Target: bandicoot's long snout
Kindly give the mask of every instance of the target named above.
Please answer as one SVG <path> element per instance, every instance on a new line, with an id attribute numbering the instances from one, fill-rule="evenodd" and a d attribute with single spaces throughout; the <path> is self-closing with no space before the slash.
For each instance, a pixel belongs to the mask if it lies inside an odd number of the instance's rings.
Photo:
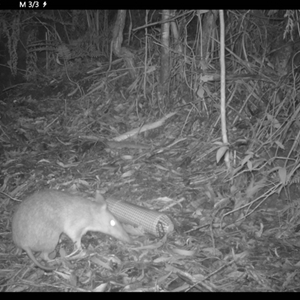
<path id="1" fill-rule="evenodd" d="M 133 242 L 133 240 L 128 234 L 120 223 L 113 217 L 114 218 L 110 219 L 109 224 L 108 223 L 109 228 L 107 228 L 107 231 L 103 230 L 105 231 L 104 233 L 108 234 L 117 239 L 126 243 L 132 244 Z"/>

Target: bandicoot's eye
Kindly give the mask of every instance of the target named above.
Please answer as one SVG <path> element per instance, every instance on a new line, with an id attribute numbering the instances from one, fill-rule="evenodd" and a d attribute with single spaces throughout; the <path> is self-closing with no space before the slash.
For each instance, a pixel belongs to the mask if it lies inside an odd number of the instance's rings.
<path id="1" fill-rule="evenodd" d="M 111 219 L 113 220 L 110 220 L 110 224 L 113 228 L 116 224 L 115 220 Z"/>

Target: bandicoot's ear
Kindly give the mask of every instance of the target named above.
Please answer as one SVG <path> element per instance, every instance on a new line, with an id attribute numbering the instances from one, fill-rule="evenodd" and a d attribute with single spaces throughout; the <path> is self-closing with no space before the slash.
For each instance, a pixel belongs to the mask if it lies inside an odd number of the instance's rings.
<path id="1" fill-rule="evenodd" d="M 105 200 L 104 199 L 104 198 L 101 193 L 97 190 L 95 196 L 95 201 L 98 203 L 102 204 L 106 204 Z"/>

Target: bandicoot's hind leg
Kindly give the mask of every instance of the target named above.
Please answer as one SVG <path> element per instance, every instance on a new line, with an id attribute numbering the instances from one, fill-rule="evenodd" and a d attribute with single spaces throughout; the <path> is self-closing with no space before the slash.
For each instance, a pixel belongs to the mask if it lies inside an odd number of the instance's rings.
<path id="1" fill-rule="evenodd" d="M 30 248 L 25 248 L 27 249 L 23 249 L 27 252 L 28 255 L 36 265 L 42 269 L 46 270 L 47 271 L 52 271 L 56 268 L 54 267 L 44 266 L 40 263 L 37 261 Z M 43 259 L 45 256 L 44 252 L 42 255 Z"/>
<path id="2" fill-rule="evenodd" d="M 52 253 L 53 253 L 55 252 L 53 251 L 49 253 L 47 252 L 41 252 L 40 257 L 44 260 L 48 262 L 50 262 L 54 260 L 50 258 L 49 259 L 49 255 Z"/>

